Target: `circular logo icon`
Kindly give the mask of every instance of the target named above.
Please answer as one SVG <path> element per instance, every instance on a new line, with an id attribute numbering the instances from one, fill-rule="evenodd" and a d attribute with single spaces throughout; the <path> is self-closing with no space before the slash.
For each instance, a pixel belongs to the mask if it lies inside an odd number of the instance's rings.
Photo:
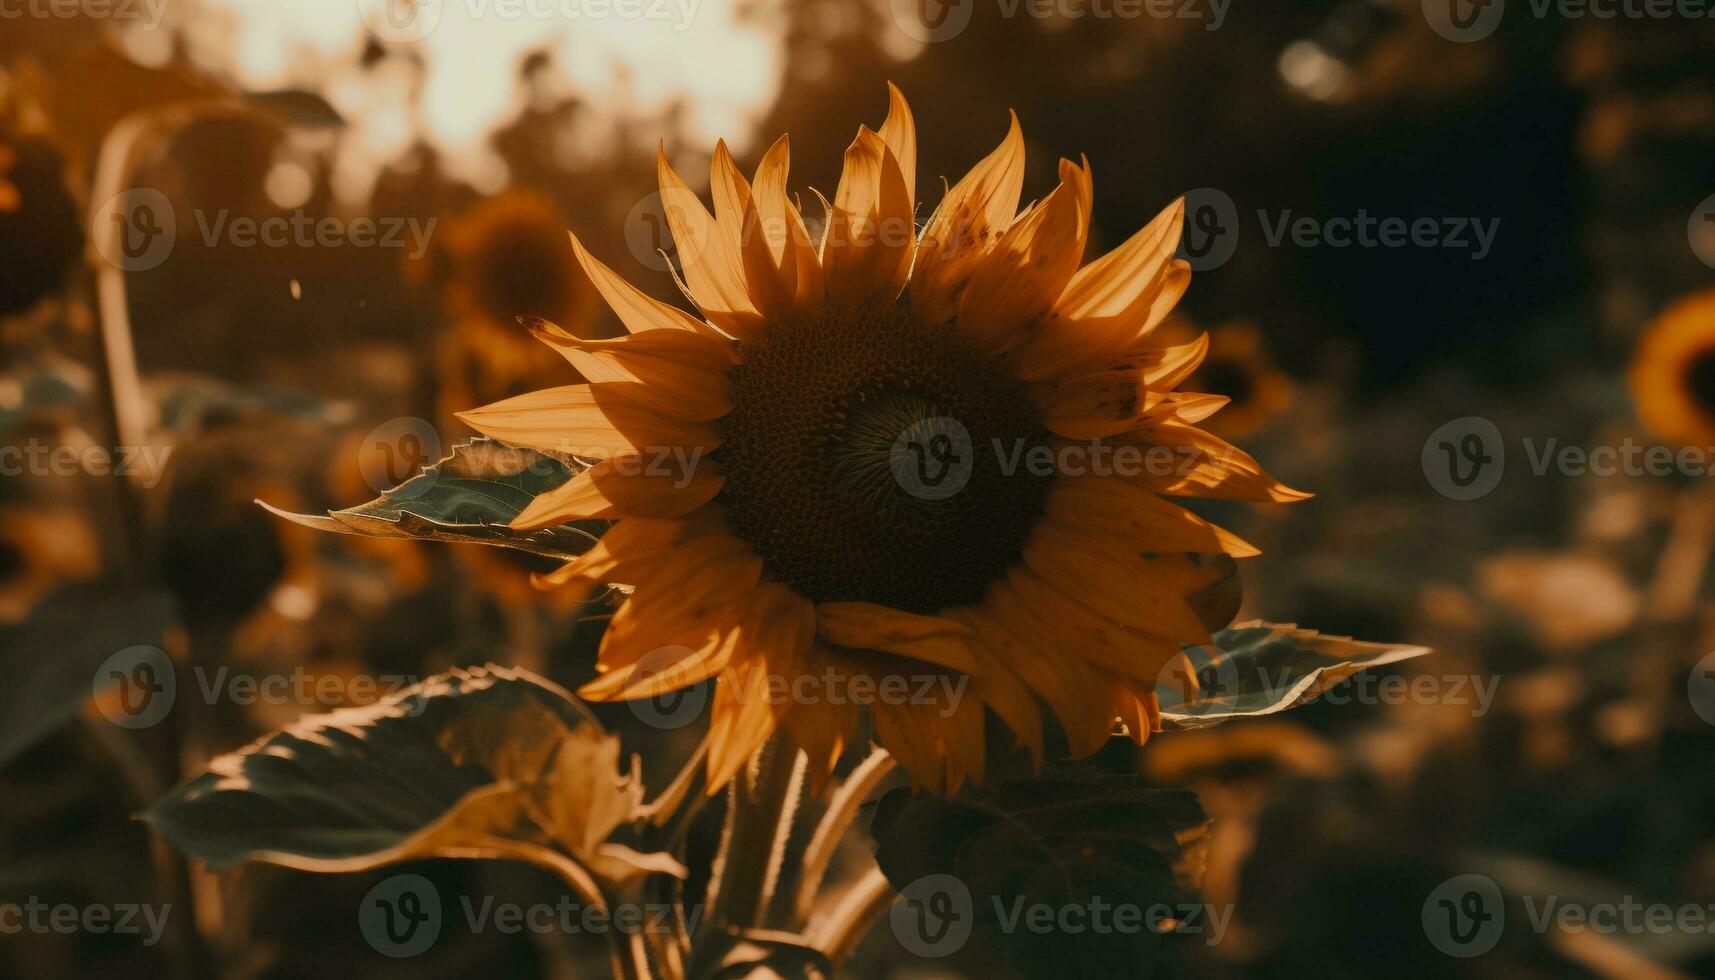
<path id="1" fill-rule="evenodd" d="M 890 925 L 895 936 L 902 946 L 915 955 L 928 958 L 939 958 L 953 954 L 963 947 L 970 938 L 974 925 L 974 906 L 969 889 L 955 876 L 948 874 L 934 874 L 917 879 L 901 890 L 890 909 Z"/>
<path id="2" fill-rule="evenodd" d="M 442 445 L 435 427 L 429 421 L 416 417 L 398 417 L 373 428 L 365 437 L 359 449 L 359 466 L 364 480 L 377 494 L 393 490 L 394 498 L 411 499 L 426 493 L 434 484 L 435 478 L 427 473 L 408 487 L 401 486 L 442 457 Z"/>
<path id="3" fill-rule="evenodd" d="M 1450 956 L 1464 958 L 1479 956 L 1491 950 L 1498 942 L 1504 929 L 1505 911 L 1500 889 L 1492 879 L 1480 874 L 1465 874 L 1447 880 L 1433 890 L 1425 900 L 1422 910 L 1422 924 L 1428 938 L 1437 949 Z"/>
<path id="4" fill-rule="evenodd" d="M 970 22 L 976 0 L 889 0 L 891 18 L 900 31 L 915 40 L 925 43 L 940 43 L 956 37 L 964 31 Z"/>
<path id="5" fill-rule="evenodd" d="M 1218 188 L 1205 187 L 1189 191 L 1184 196 L 1184 220 L 1177 257 L 1187 262 L 1195 272 L 1204 272 L 1220 267 L 1230 260 L 1236 249 L 1239 236 L 1239 215 L 1236 204 L 1230 196 Z"/>
<path id="6" fill-rule="evenodd" d="M 1167 662 L 1159 673 L 1156 688 L 1161 711 L 1177 720 L 1209 719 L 1210 723 L 1231 712 L 1238 704 L 1243 691 L 1237 659 L 1210 644 L 1183 648 L 1180 654 Z M 1268 679 L 1265 673 L 1260 680 L 1266 684 Z"/>
<path id="7" fill-rule="evenodd" d="M 127 272 L 147 271 L 160 266 L 171 255 L 176 237 L 176 213 L 165 195 L 151 188 L 131 188 L 108 199 L 96 212 L 91 236 L 103 258 L 114 267 Z"/>
<path id="8" fill-rule="evenodd" d="M 148 728 L 162 721 L 170 711 L 176 698 L 176 672 L 171 659 L 157 647 L 139 645 L 121 650 L 108 658 L 98 667 L 92 682 L 95 701 L 104 715 L 115 724 L 128 729 Z"/>
<path id="9" fill-rule="evenodd" d="M 668 218 L 667 203 L 657 191 L 641 199 L 629 212 L 624 223 L 624 233 L 629 251 L 640 264 L 656 272 L 672 271 L 674 260 L 683 266 L 696 261 L 702 247 L 702 241 L 678 241 Z M 703 228 L 702 223 L 680 221 L 681 226 L 694 229 Z"/>
<path id="10" fill-rule="evenodd" d="M 897 436 L 890 450 L 889 466 L 897 484 L 915 498 L 931 501 L 945 500 L 959 493 L 969 481 L 975 462 L 974 445 L 967 429 L 956 419 L 945 416 L 931 416 L 914 422 Z"/>
<path id="11" fill-rule="evenodd" d="M 1694 253 L 1705 265 L 1715 268 L 1715 195 L 1711 195 L 1703 200 L 1694 211 L 1688 223 L 1687 231 L 1689 243 Z"/>
<path id="12" fill-rule="evenodd" d="M 1461 43 L 1470 43 L 1489 37 L 1497 28 L 1504 14 L 1505 0 L 1422 0 L 1423 13 L 1430 27 L 1442 38 Z"/>
<path id="13" fill-rule="evenodd" d="M 391 43 L 405 44 L 419 41 L 428 35 L 439 23 L 443 10 L 443 0 L 357 0 L 360 16 L 367 29 L 378 39 Z"/>
<path id="14" fill-rule="evenodd" d="M 441 930 L 442 914 L 440 896 L 430 881 L 418 874 L 395 874 L 381 881 L 366 894 L 359 909 L 359 925 L 361 933 L 372 948 L 386 956 L 397 958 L 413 957 L 426 951 L 437 940 Z"/>
<path id="15" fill-rule="evenodd" d="M 1687 694 L 1693 708 L 1699 717 L 1708 724 L 1715 725 L 1715 651 L 1704 657 L 1694 666 L 1687 679 Z"/>
<path id="16" fill-rule="evenodd" d="M 684 685 L 673 683 L 672 688 L 650 697 L 641 698 L 627 702 L 635 716 L 645 724 L 657 729 L 670 730 L 684 727 L 700 716 L 709 698 L 709 685 L 698 683 Z M 696 651 L 686 646 L 672 645 L 654 649 L 645 654 L 630 670 L 632 680 L 640 681 L 660 675 L 685 672 L 677 666 Z"/>
<path id="17" fill-rule="evenodd" d="M 1478 499 L 1492 492 L 1501 480 L 1505 463 L 1505 450 L 1500 430 L 1491 420 L 1477 416 L 1466 416 L 1445 423 L 1430 434 L 1421 451 L 1421 463 L 1426 479 L 1437 492 L 1450 499 L 1464 501 Z"/>

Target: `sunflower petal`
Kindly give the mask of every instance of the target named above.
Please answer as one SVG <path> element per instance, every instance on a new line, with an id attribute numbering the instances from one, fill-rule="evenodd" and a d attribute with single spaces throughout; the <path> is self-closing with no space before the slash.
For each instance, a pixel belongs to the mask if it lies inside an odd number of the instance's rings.
<path id="1" fill-rule="evenodd" d="M 1015 352 L 1019 376 L 1032 380 L 1078 375 L 1123 351 L 1130 350 L 1166 317 L 1190 283 L 1190 265 L 1175 258 L 1183 223 L 1183 198 L 1171 205 L 1124 244 L 1079 270 L 1072 278 L 1035 337 Z"/>
<path id="2" fill-rule="evenodd" d="M 818 637 L 825 643 L 860 650 L 875 650 L 910 657 L 963 673 L 977 673 L 979 668 L 969 646 L 972 634 L 969 628 L 955 621 L 938 617 L 919 615 L 876 604 L 861 602 L 818 603 L 816 611 Z"/>
<path id="3" fill-rule="evenodd" d="M 670 419 L 648 408 L 635 394 L 638 387 L 620 383 L 572 385 L 531 392 L 456 415 L 481 433 L 510 445 L 596 459 L 641 453 L 649 456 L 674 447 L 712 449 L 720 445 L 719 427 L 709 421 Z"/>
<path id="4" fill-rule="evenodd" d="M 653 460 L 638 456 L 620 456 L 598 462 L 558 488 L 535 498 L 509 525 L 517 530 L 533 530 L 580 519 L 613 519 L 629 517 L 652 519 L 671 519 L 683 516 L 711 501 L 725 480 L 717 463 L 710 461 L 697 465 L 671 459 Z"/>
<path id="5" fill-rule="evenodd" d="M 1060 161 L 1061 186 L 1007 229 L 993 249 L 978 263 L 958 306 L 958 328 L 982 349 L 997 352 L 1011 349 L 1024 341 L 1054 305 L 1081 262 L 1089 228 L 1092 188 L 1088 167 Z"/>
<path id="6" fill-rule="evenodd" d="M 1012 223 L 1017 212 L 1024 171 L 1024 143 L 1016 115 L 1012 113 L 1008 133 L 999 147 L 975 166 L 945 197 L 929 220 L 919 242 L 911 278 L 912 305 L 922 323 L 933 327 L 952 320 L 977 265 Z"/>
<path id="7" fill-rule="evenodd" d="M 723 231 L 696 195 L 668 163 L 663 145 L 658 152 L 658 174 L 662 204 L 674 239 L 675 249 L 694 300 L 709 321 L 730 335 L 744 339 L 759 337 L 763 321 L 751 300 L 746 285 L 743 263 L 734 238 Z"/>
<path id="8" fill-rule="evenodd" d="M 591 255 L 574 234 L 568 232 L 575 257 L 590 280 L 628 331 L 634 334 L 657 330 L 681 331 L 713 337 L 718 336 L 708 324 L 677 308 L 648 296 Z"/>
<path id="9" fill-rule="evenodd" d="M 1160 581 L 1152 576 L 1141 553 L 1120 553 L 1090 547 L 1088 539 L 1102 537 L 1099 533 L 1083 535 L 1069 534 L 1063 526 L 1044 522 L 1032 533 L 1023 550 L 1025 565 L 1046 583 L 1113 623 L 1169 640 L 1196 643 L 1209 643 L 1208 631 L 1180 594 L 1162 586 Z"/>
<path id="10" fill-rule="evenodd" d="M 829 305 L 848 310 L 867 303 L 890 302 L 899 295 L 909 270 L 916 239 L 909 191 L 898 162 L 881 137 L 863 127 L 847 152 L 822 248 Z"/>
<path id="11" fill-rule="evenodd" d="M 1138 429 L 1112 437 L 1109 442 L 1134 445 L 1142 450 L 1144 463 L 1136 472 L 1117 475 L 1157 494 L 1264 502 L 1291 503 L 1310 498 L 1313 494 L 1288 487 L 1267 473 L 1254 457 L 1229 442 L 1194 426 L 1163 418 Z"/>
<path id="12" fill-rule="evenodd" d="M 1107 535 L 1113 542 L 1145 552 L 1178 552 L 1223 553 L 1236 557 L 1251 557 L 1261 552 L 1235 535 L 1123 479 L 1109 476 L 1076 475 L 1058 478 L 1049 496 L 1045 521 L 1065 526 L 1068 533 L 1084 532 Z"/>

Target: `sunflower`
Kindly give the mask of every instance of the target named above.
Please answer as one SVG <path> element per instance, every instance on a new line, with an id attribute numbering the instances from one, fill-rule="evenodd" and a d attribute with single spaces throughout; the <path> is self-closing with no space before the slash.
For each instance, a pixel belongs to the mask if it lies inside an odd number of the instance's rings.
<path id="1" fill-rule="evenodd" d="M 1660 437 L 1682 445 L 1715 446 L 1715 290 L 1705 290 L 1683 298 L 1660 314 L 1645 332 L 1635 354 L 1630 372 L 1630 387 L 1641 421 Z"/>
<path id="2" fill-rule="evenodd" d="M 9 173 L 16 162 L 16 151 L 10 146 L 0 142 L 0 213 L 9 213 L 17 211 L 23 201 L 18 188 L 9 180 Z"/>
<path id="3" fill-rule="evenodd" d="M 1060 161 L 1058 188 L 1019 214 L 1025 145 L 1015 116 L 1002 144 L 950 189 L 918 235 L 914 221 L 917 152 L 912 113 L 894 87 L 880 131 L 859 127 L 818 237 L 787 196 L 788 139 L 773 143 L 748 182 L 722 142 L 712 159 L 713 214 L 659 153 L 660 192 L 688 293 L 702 317 L 650 298 L 572 242 L 576 258 L 631 333 L 615 340 L 580 340 L 548 323 L 534 329 L 592 383 L 534 392 L 463 414 L 469 425 L 502 442 L 600 460 L 520 513 L 513 526 L 527 530 L 590 517 L 617 521 L 592 550 L 544 577 L 544 584 L 632 587 L 608 626 L 585 697 L 604 701 L 650 697 L 716 677 L 710 716 L 709 787 L 720 788 L 775 731 L 784 731 L 824 779 L 869 714 L 871 732 L 921 787 L 948 793 L 983 778 L 989 710 L 1040 763 L 1051 712 L 1072 755 L 1095 752 L 1122 723 L 1140 743 L 1158 719 L 1153 685 L 1181 644 L 1211 639 L 1185 599 L 1225 574 L 1221 555 L 1250 556 L 1256 549 L 1160 495 L 1287 501 L 1306 496 L 1274 482 L 1250 457 L 1192 425 L 1220 407 L 1222 398 L 1173 391 L 1198 365 L 1208 345 L 1154 346 L 1149 337 L 1189 284 L 1189 266 L 1175 258 L 1183 214 L 1178 201 L 1120 247 L 1081 269 L 1093 192 L 1089 164 Z"/>
<path id="4" fill-rule="evenodd" d="M 1262 430 L 1291 399 L 1291 384 L 1285 375 L 1275 367 L 1261 331 L 1253 321 L 1235 320 L 1213 327 L 1209 333 L 1209 351 L 1203 362 L 1185 383 L 1193 389 L 1229 398 L 1221 413 L 1208 419 L 1207 429 L 1227 439 L 1242 439 Z M 1175 317 L 1158 332 L 1164 339 L 1195 338 L 1197 331 L 1191 324 Z"/>

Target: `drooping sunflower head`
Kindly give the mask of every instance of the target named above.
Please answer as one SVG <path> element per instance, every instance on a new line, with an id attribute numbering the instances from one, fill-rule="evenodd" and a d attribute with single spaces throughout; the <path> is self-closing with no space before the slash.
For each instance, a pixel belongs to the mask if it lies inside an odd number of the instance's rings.
<path id="1" fill-rule="evenodd" d="M 1645 333 L 1635 353 L 1629 379 L 1633 398 L 1642 422 L 1660 437 L 1684 445 L 1715 446 L 1715 290 L 1705 290 L 1681 299 L 1659 315 Z"/>
<path id="2" fill-rule="evenodd" d="M 1183 213 L 1178 202 L 1106 256 L 1084 266 L 1092 191 L 1089 164 L 1060 161 L 1058 188 L 1019 213 L 1025 154 L 1016 118 L 1001 145 L 947 192 L 919 232 L 916 222 L 916 133 L 906 100 L 894 89 L 880 131 L 859 128 L 818 237 L 787 195 L 788 141 L 774 143 L 748 181 L 722 144 L 713 155 L 710 212 L 661 155 L 661 194 L 686 289 L 702 316 L 651 299 L 571 241 L 577 259 L 631 333 L 617 340 L 582 340 L 546 322 L 534 330 L 590 381 L 510 398 L 461 416 L 493 439 L 598 461 L 516 518 L 521 529 L 591 518 L 617 522 L 590 552 L 544 578 L 546 585 L 624 583 L 633 589 L 611 620 L 586 697 L 644 698 L 714 678 L 709 785 L 718 789 L 771 733 L 784 728 L 825 775 L 868 717 L 871 732 L 922 786 L 948 792 L 982 776 L 989 712 L 1040 759 L 1047 707 L 1074 755 L 1098 749 L 1120 724 L 1141 742 L 1157 719 L 1153 685 L 1183 643 L 1209 640 L 1198 599 L 1254 547 L 1163 499 L 1163 495 L 1287 501 L 1305 496 L 1274 481 L 1247 455 L 1194 426 L 1225 399 L 1175 390 L 1200 364 L 1206 341 L 1164 346 L 1151 336 L 1189 283 L 1189 266 L 1174 257 Z"/>

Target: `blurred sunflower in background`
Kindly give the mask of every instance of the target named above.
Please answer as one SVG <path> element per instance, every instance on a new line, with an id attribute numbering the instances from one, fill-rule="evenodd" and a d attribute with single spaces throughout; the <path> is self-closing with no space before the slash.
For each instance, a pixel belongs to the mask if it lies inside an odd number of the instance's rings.
<path id="1" fill-rule="evenodd" d="M 0 213 L 9 213 L 17 211 L 22 202 L 21 194 L 17 187 L 9 180 L 9 174 L 17 160 L 16 150 L 8 144 L 0 143 Z"/>
<path id="2" fill-rule="evenodd" d="M 1209 351 L 1203 362 L 1185 383 L 1190 389 L 1226 397 L 1229 401 L 1219 414 L 1210 418 L 1204 427 L 1226 439 L 1243 439 L 1264 429 L 1292 401 L 1291 381 L 1275 365 L 1262 332 L 1255 322 L 1241 319 L 1220 324 L 1209 331 Z M 1164 328 L 1163 339 L 1192 338 L 1197 334 L 1194 326 L 1177 319 Z"/>
<path id="3" fill-rule="evenodd" d="M 1663 311 L 1646 330 L 1635 353 L 1629 376 L 1631 391 L 1640 418 L 1648 428 L 1662 438 L 1682 445 L 1715 446 L 1715 288 L 1686 296 Z"/>
<path id="4" fill-rule="evenodd" d="M 581 330 L 595 318 L 600 302 L 576 268 L 558 206 L 547 196 L 530 190 L 511 190 L 473 206 L 447 228 L 444 257 L 450 270 L 443 294 L 454 323 L 440 347 L 437 367 L 439 416 L 449 424 L 456 410 L 517 394 L 561 380 L 565 363 L 533 341 L 516 320 L 519 315 L 542 317 Z"/>
<path id="5" fill-rule="evenodd" d="M 524 510 L 514 526 L 533 529 L 591 517 L 618 521 L 591 551 L 543 578 L 551 584 L 620 582 L 635 588 L 610 621 L 586 696 L 600 701 L 649 697 L 714 677 L 709 766 L 711 791 L 725 784 L 775 730 L 785 728 L 822 779 L 856 733 L 862 711 L 847 698 L 779 696 L 778 685 L 813 678 L 866 679 L 880 690 L 896 678 L 965 678 L 972 697 L 877 699 L 868 707 L 873 734 L 920 786 L 948 792 L 985 774 L 985 705 L 1040 762 L 1046 736 L 1037 698 L 1047 702 L 1073 756 L 1100 749 L 1121 721 L 1139 743 L 1159 721 L 1153 686 L 1183 642 L 1209 642 L 1211 628 L 1186 599 L 1231 573 L 1223 555 L 1253 556 L 1257 549 L 1160 495 L 1291 501 L 1307 496 L 1277 483 L 1248 455 L 1193 425 L 1219 409 L 1225 399 L 1176 390 L 1203 362 L 1207 340 L 1163 347 L 1151 336 L 1189 284 L 1190 267 L 1175 258 L 1184 210 L 1178 201 L 1116 250 L 1081 268 L 1093 195 L 1089 164 L 1060 160 L 1058 188 L 1019 214 L 1026 154 L 1016 116 L 1002 144 L 947 193 L 919 236 L 914 223 L 917 134 L 905 98 L 890 85 L 890 110 L 879 132 L 859 127 L 817 243 L 787 193 L 788 141 L 782 136 L 747 182 L 722 142 L 712 160 L 713 215 L 660 154 L 660 191 L 685 279 L 704 319 L 647 297 L 572 241 L 577 260 L 632 334 L 613 340 L 583 340 L 546 322 L 533 328 L 592 383 L 540 390 L 461 415 L 478 430 L 506 443 L 601 460 Z M 1133 448 L 1171 466 L 1028 466 L 1020 460 L 1076 458 L 1094 445 Z"/>

